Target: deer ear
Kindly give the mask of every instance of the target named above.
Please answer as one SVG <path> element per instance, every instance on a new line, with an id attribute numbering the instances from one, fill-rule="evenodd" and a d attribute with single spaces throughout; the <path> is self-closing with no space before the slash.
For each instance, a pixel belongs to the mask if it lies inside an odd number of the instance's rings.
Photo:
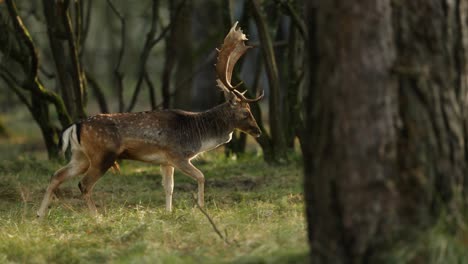
<path id="1" fill-rule="evenodd" d="M 220 79 L 217 79 L 217 85 L 223 92 L 225 99 L 232 105 L 236 105 L 239 103 L 239 99 L 237 98 L 236 94 L 227 88 L 226 87 L 221 81 Z"/>
<path id="2" fill-rule="evenodd" d="M 226 100 L 227 101 L 232 105 L 236 105 L 240 102 L 239 101 L 236 95 L 233 93 L 229 91 L 224 91 L 224 95 Z"/>

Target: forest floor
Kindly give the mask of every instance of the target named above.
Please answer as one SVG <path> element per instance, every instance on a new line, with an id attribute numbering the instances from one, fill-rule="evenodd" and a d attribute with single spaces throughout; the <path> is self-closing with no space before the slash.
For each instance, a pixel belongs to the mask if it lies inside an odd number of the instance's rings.
<path id="1" fill-rule="evenodd" d="M 238 159 L 226 158 L 221 149 L 205 154 L 193 163 L 205 173 L 206 181 L 205 193 L 206 211 L 227 241 L 222 240 L 214 230 L 208 219 L 195 205 L 193 195 L 196 191 L 196 182 L 176 170 L 173 207 L 172 214 L 165 211 L 165 198 L 158 166 L 153 166 L 142 163 L 126 161 L 121 164 L 121 174 L 107 173 L 96 185 L 93 197 L 97 204 L 100 216 L 96 218 L 91 217 L 85 204 L 82 200 L 77 185 L 79 178 L 72 179 L 60 188 L 59 199 L 54 200 L 46 217 L 41 221 L 36 218 L 36 212 L 52 173 L 66 162 L 48 162 L 39 141 L 30 143 L 28 138 L 16 134 L 12 139 L 0 141 L 0 263 L 211 263 L 307 263 L 307 248 L 302 188 L 301 157 L 293 157 L 288 165 L 272 166 L 265 164 L 260 156 L 251 154 Z"/>

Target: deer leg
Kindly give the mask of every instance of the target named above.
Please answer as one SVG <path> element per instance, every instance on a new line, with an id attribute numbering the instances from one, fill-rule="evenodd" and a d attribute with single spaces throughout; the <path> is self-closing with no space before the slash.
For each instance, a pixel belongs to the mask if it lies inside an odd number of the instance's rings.
<path id="1" fill-rule="evenodd" d="M 90 211 L 91 215 L 96 216 L 97 214 L 97 209 L 94 202 L 91 197 L 92 195 L 92 191 L 96 182 L 101 178 L 104 174 L 115 162 L 116 155 L 110 153 L 104 153 L 101 155 L 95 155 L 90 161 L 90 165 L 88 170 L 85 175 L 79 183 L 78 186 L 82 194 L 82 196 L 86 203 Z"/>
<path id="2" fill-rule="evenodd" d="M 83 178 L 79 183 L 78 186 L 82 194 L 82 196 L 88 207 L 90 211 L 91 215 L 96 216 L 97 214 L 97 209 L 95 204 L 91 196 L 92 195 L 92 191 L 96 183 L 106 171 L 108 168 L 104 170 L 94 167 L 90 167 Z"/>
<path id="3" fill-rule="evenodd" d="M 190 161 L 186 160 L 185 161 L 181 161 L 175 164 L 174 165 L 185 174 L 190 177 L 195 179 L 198 183 L 198 205 L 201 207 L 205 206 L 204 205 L 204 185 L 205 179 L 203 173 L 191 164 Z"/>
<path id="4" fill-rule="evenodd" d="M 171 212 L 172 210 L 172 198 L 174 183 L 173 174 L 174 176 L 174 167 L 166 165 L 161 165 L 160 169 L 163 177 L 162 183 L 164 187 L 166 196 L 166 211 Z"/>
<path id="5" fill-rule="evenodd" d="M 37 216 L 41 218 L 46 214 L 53 193 L 59 186 L 62 183 L 66 180 L 83 173 L 88 169 L 89 163 L 86 157 L 81 153 L 74 152 L 72 158 L 72 160 L 64 167 L 56 171 L 52 177 L 48 186 L 40 207 L 37 212 Z"/>

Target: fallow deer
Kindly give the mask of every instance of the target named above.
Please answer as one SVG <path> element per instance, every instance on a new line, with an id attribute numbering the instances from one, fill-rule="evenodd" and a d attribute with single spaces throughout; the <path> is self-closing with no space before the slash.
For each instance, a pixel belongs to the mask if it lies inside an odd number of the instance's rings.
<path id="1" fill-rule="evenodd" d="M 166 196 L 166 210 L 171 212 L 172 208 L 173 179 L 174 167 L 198 182 L 198 202 L 199 206 L 204 206 L 204 176 L 202 172 L 192 165 L 191 160 L 201 153 L 215 148 L 230 141 L 233 131 L 237 129 L 256 137 L 260 136 L 261 132 L 250 110 L 249 103 L 256 102 L 263 98 L 263 93 L 254 99 L 248 99 L 231 84 L 232 72 L 237 60 L 251 47 L 245 45 L 246 36 L 238 26 L 236 22 L 225 38 L 221 47 L 218 51 L 216 70 L 218 76 L 217 84 L 225 94 L 226 102 L 204 112 L 190 112 L 179 110 L 168 110 L 131 113 L 99 114 L 72 125 L 63 132 L 61 137 L 63 153 L 70 146 L 72 155 L 68 165 L 56 171 L 51 179 L 37 214 L 39 218 L 46 214 L 52 194 L 62 182 L 78 175 L 85 174 L 78 186 L 93 216 L 98 213 L 91 196 L 94 185 L 105 172 L 114 165 L 117 159 L 125 159 L 141 161 L 161 165 L 162 183 L 164 187 Z"/>

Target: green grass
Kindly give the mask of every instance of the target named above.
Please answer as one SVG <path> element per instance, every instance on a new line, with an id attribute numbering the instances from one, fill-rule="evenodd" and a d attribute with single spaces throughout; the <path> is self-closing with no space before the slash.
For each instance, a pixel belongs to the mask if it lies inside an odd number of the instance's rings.
<path id="1" fill-rule="evenodd" d="M 214 231 L 208 220 L 195 205 L 192 194 L 196 192 L 196 182 L 176 170 L 173 208 L 173 213 L 164 212 L 165 200 L 158 166 L 126 161 L 121 164 L 122 174 L 107 173 L 96 185 L 94 195 L 100 214 L 98 218 L 91 217 L 85 204 L 81 199 L 77 185 L 79 177 L 67 182 L 60 188 L 59 199 L 53 202 L 46 218 L 42 222 L 36 219 L 35 215 L 51 174 L 63 164 L 46 161 L 42 152 L 34 150 L 27 152 L 27 144 L 14 144 L 0 141 L 0 263 L 190 263 L 306 263 L 307 248 L 302 189 L 301 165 L 297 157 L 288 165 L 276 167 L 265 164 L 260 157 L 249 156 L 235 160 L 225 158 L 220 150 L 206 154 L 194 163 L 205 173 L 206 181 L 205 194 L 206 210 L 230 243 L 226 244 Z"/>
<path id="2" fill-rule="evenodd" d="M 415 229 L 412 234 L 406 234 L 410 239 L 406 239 L 395 245 L 394 249 L 389 252 L 388 259 L 388 263 L 420 263 L 443 264 L 463 264 L 468 263 L 468 225 L 467 216 L 458 219 L 444 212 L 442 213 L 434 224 L 424 229 Z"/>

